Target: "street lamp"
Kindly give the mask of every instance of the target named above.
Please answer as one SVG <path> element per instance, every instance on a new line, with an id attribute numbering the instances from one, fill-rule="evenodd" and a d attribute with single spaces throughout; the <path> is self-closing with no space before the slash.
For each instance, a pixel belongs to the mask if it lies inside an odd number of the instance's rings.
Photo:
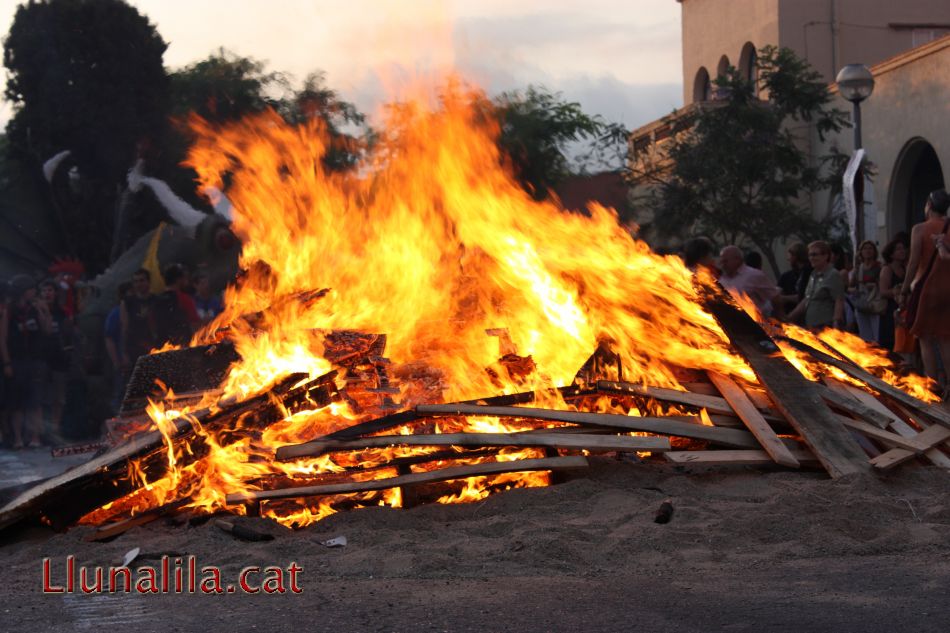
<path id="1" fill-rule="evenodd" d="M 872 94 L 874 87 L 874 78 L 867 66 L 860 64 L 848 64 L 841 69 L 837 76 L 836 81 L 841 97 L 853 103 L 854 121 L 854 150 L 862 149 L 861 132 L 861 118 L 860 103 Z"/>

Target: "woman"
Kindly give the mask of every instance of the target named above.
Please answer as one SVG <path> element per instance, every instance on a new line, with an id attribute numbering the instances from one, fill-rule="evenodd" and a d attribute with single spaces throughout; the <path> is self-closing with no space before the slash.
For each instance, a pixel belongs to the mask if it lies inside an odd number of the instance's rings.
<path id="1" fill-rule="evenodd" d="M 881 270 L 879 285 L 879 293 L 881 297 L 887 300 L 887 306 L 881 316 L 880 333 L 880 342 L 882 346 L 902 354 L 913 353 L 912 347 L 908 352 L 906 347 L 895 348 L 898 336 L 898 329 L 902 330 L 900 337 L 906 340 L 906 327 L 895 320 L 895 313 L 898 309 L 897 298 L 906 274 L 906 266 L 908 251 L 906 240 L 901 237 L 897 237 L 886 245 L 882 252 L 885 264 Z M 909 360 L 905 355 L 905 361 Z"/>
<path id="2" fill-rule="evenodd" d="M 850 275 L 849 291 L 853 299 L 854 311 L 860 337 L 866 341 L 880 343 L 880 317 L 887 304 L 878 295 L 881 270 L 881 266 L 878 260 L 878 252 L 877 247 L 871 240 L 866 240 L 859 245 L 856 264 Z"/>
<path id="3" fill-rule="evenodd" d="M 944 190 L 934 190 L 928 197 L 925 209 L 925 221 L 914 226 L 911 232 L 911 247 L 906 274 L 899 297 L 901 305 L 907 302 L 912 289 L 921 286 L 915 319 L 909 330 L 920 339 L 921 358 L 926 375 L 939 381 L 938 352 L 945 368 L 950 367 L 950 289 L 950 260 L 939 256 L 937 242 L 943 242 L 948 228 L 947 210 L 950 206 L 950 195 Z"/>

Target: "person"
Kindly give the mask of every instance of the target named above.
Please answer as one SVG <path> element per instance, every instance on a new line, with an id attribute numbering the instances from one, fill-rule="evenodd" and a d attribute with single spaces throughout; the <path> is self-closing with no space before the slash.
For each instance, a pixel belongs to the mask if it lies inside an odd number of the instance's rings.
<path id="1" fill-rule="evenodd" d="M 925 220 L 911 228 L 910 251 L 906 275 L 899 294 L 899 303 L 903 306 L 910 297 L 911 290 L 920 286 L 919 299 L 914 320 L 910 327 L 911 333 L 919 339 L 921 358 L 925 373 L 935 380 L 939 379 L 939 359 L 942 359 L 944 368 L 950 368 L 950 259 L 939 256 L 937 244 L 944 242 L 948 228 L 947 210 L 950 206 L 950 194 L 942 189 L 930 192 L 925 208 Z"/>
<path id="2" fill-rule="evenodd" d="M 826 241 L 814 241 L 807 246 L 807 254 L 812 270 L 803 300 L 788 314 L 788 319 L 793 322 L 803 317 L 806 327 L 815 330 L 827 327 L 841 328 L 844 324 L 845 281 L 832 264 L 832 249 Z"/>
<path id="3" fill-rule="evenodd" d="M 40 297 L 47 307 L 51 318 L 51 331 L 48 338 L 47 361 L 49 373 L 49 387 L 45 395 L 45 404 L 49 412 L 49 433 L 54 442 L 62 436 L 61 429 L 63 410 L 65 403 L 67 375 L 71 362 L 71 356 L 73 349 L 73 321 L 60 304 L 56 283 L 51 279 L 42 281 L 39 287 Z"/>
<path id="4" fill-rule="evenodd" d="M 223 304 L 219 293 L 213 293 L 211 290 L 210 279 L 208 273 L 200 270 L 194 277 L 195 289 L 195 294 L 193 298 L 196 310 L 202 325 L 206 324 L 212 320 L 223 311 Z"/>
<path id="5" fill-rule="evenodd" d="M 126 374 L 121 358 L 121 320 L 120 315 L 122 302 L 128 296 L 132 289 L 132 283 L 123 281 L 117 288 L 118 302 L 107 315 L 104 322 L 104 343 L 107 354 L 112 364 L 113 372 L 113 391 L 111 403 L 113 411 L 117 414 L 123 397 L 128 376 Z"/>
<path id="6" fill-rule="evenodd" d="M 762 270 L 763 264 L 763 258 L 762 254 L 756 251 L 749 251 L 745 256 L 745 264 L 750 267 L 755 269 Z"/>
<path id="7" fill-rule="evenodd" d="M 172 263 L 163 271 L 163 278 L 167 289 L 155 297 L 153 304 L 156 333 L 159 345 L 170 343 L 174 345 L 185 345 L 197 329 L 201 322 L 196 309 L 194 301 L 184 290 L 188 284 L 188 273 L 181 264 Z"/>
<path id="8" fill-rule="evenodd" d="M 781 275 L 777 283 L 782 292 L 778 300 L 788 312 L 802 301 L 812 268 L 808 262 L 807 247 L 803 242 L 794 242 L 787 248 L 787 257 L 790 269 Z"/>
<path id="9" fill-rule="evenodd" d="M 720 272 L 717 266 L 713 255 L 714 251 L 714 245 L 708 237 L 700 236 L 689 240 L 684 244 L 683 251 L 684 262 L 687 268 L 694 272 L 700 269 L 704 269 L 713 274 L 717 278 Z"/>
<path id="10" fill-rule="evenodd" d="M 897 296 L 906 274 L 906 265 L 908 253 L 907 244 L 904 238 L 897 236 L 886 245 L 882 251 L 882 255 L 885 263 L 881 270 L 879 282 L 879 293 L 881 297 L 887 300 L 887 305 L 881 317 L 880 326 L 880 342 L 882 347 L 892 350 L 902 355 L 907 354 L 905 343 L 907 332 L 902 323 L 899 323 L 895 315 L 898 309 Z M 902 345 L 898 346 L 898 336 Z M 909 360 L 905 355 L 905 361 Z"/>
<path id="11" fill-rule="evenodd" d="M 880 343 L 880 314 L 886 307 L 886 302 L 879 296 L 879 286 L 881 271 L 881 266 L 878 260 L 878 248 L 872 240 L 866 240 L 858 247 L 858 257 L 849 277 L 849 293 L 852 298 L 852 305 L 859 335 L 864 341 Z"/>
<path id="12" fill-rule="evenodd" d="M 720 267 L 722 271 L 718 282 L 734 296 L 744 295 L 751 299 L 761 314 L 765 317 L 771 316 L 774 308 L 772 301 L 779 295 L 779 289 L 762 271 L 745 264 L 742 251 L 736 245 L 729 245 L 722 249 L 720 256 Z"/>
<path id="13" fill-rule="evenodd" d="M 46 304 L 37 298 L 35 282 L 27 275 L 18 275 L 11 281 L 13 299 L 0 321 L 0 354 L 9 391 L 13 447 L 17 449 L 24 447 L 24 433 L 30 433 L 29 447 L 38 448 L 42 446 L 40 434 L 42 429 L 42 392 L 47 371 L 44 355 L 46 340 L 52 330 L 50 315 Z"/>
<path id="14" fill-rule="evenodd" d="M 144 355 L 157 346 L 153 308 L 154 298 L 150 290 L 151 276 L 147 269 L 141 268 L 132 275 L 131 292 L 127 294 L 120 304 L 120 338 L 119 355 L 122 371 L 128 374 L 138 357 Z"/>

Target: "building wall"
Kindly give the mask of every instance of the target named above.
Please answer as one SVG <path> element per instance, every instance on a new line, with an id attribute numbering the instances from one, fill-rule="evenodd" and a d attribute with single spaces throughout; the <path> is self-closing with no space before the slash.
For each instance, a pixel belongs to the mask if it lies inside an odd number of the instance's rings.
<path id="1" fill-rule="evenodd" d="M 726 55 L 732 65 L 739 67 L 741 50 L 747 41 L 757 48 L 770 44 L 789 47 L 812 64 L 825 81 L 832 82 L 841 66 L 850 63 L 875 64 L 925 42 L 934 36 L 950 33 L 950 0 L 775 0 L 679 0 L 682 6 L 683 64 L 684 103 L 693 102 L 694 81 L 700 68 L 705 68 L 713 80 L 722 55 Z"/>
<path id="2" fill-rule="evenodd" d="M 757 49 L 768 43 L 777 43 L 779 39 L 779 0 L 682 0 L 682 34 L 684 105 L 693 102 L 694 80 L 699 69 L 704 67 L 708 71 L 710 78 L 714 80 L 721 56 L 726 55 L 733 66 L 739 66 L 740 53 L 747 42 L 751 42 Z"/>
<path id="3" fill-rule="evenodd" d="M 877 238 L 882 245 L 899 231 L 907 230 L 906 182 L 901 182 L 901 174 L 909 166 L 903 162 L 910 159 L 904 152 L 916 143 L 926 142 L 932 146 L 942 168 L 944 179 L 950 182 L 950 85 L 946 80 L 946 69 L 950 67 L 950 36 L 925 46 L 915 49 L 871 68 L 875 81 L 874 93 L 862 104 L 862 143 L 876 172 L 873 178 L 874 198 L 877 211 Z M 853 150 L 853 130 L 847 129 L 821 143 L 814 139 L 818 155 L 827 153 L 833 143 L 848 154 Z M 816 211 L 828 209 L 829 201 L 826 194 L 816 205 Z M 848 109 L 851 105 L 838 97 L 836 105 Z"/>

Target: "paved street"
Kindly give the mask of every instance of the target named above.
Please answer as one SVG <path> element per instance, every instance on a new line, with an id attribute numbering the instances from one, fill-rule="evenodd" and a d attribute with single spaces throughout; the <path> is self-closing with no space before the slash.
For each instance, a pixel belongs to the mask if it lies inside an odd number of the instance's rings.
<path id="1" fill-rule="evenodd" d="M 55 458 L 51 456 L 50 449 L 46 447 L 41 449 L 26 449 L 20 450 L 0 449 L 0 489 L 24 484 L 33 481 L 53 476 L 90 459 L 93 453 L 81 454 Z"/>

